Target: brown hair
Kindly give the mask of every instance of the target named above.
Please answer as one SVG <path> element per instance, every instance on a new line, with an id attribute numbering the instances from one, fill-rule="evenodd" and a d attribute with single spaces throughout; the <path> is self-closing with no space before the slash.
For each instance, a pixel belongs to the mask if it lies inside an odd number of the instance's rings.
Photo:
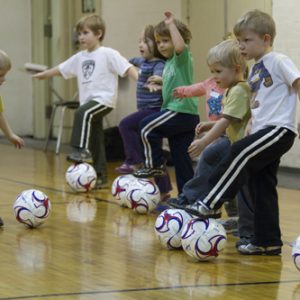
<path id="1" fill-rule="evenodd" d="M 243 31 L 248 30 L 257 34 L 261 37 L 262 37 L 266 34 L 270 35 L 271 37 L 271 47 L 273 43 L 276 35 L 276 26 L 274 21 L 272 17 L 268 14 L 259 10 L 255 9 L 251 10 L 238 19 L 234 27 L 234 35 L 239 36 Z"/>
<path id="2" fill-rule="evenodd" d="M 151 51 L 151 47 L 149 46 L 148 41 L 147 39 L 151 40 L 153 44 L 153 53 L 152 53 L 154 57 L 162 59 L 165 59 L 158 50 L 155 38 L 155 35 L 154 26 L 150 25 L 146 25 L 144 31 L 144 35 L 145 43 L 146 43 L 149 50 L 150 51 Z"/>
<path id="3" fill-rule="evenodd" d="M 104 39 L 106 27 L 105 29 L 105 23 L 103 19 L 99 16 L 95 14 L 92 15 L 86 16 L 82 18 L 77 22 L 76 27 L 76 31 L 78 32 L 84 29 L 84 27 L 86 27 L 90 29 L 95 35 L 100 33 L 99 32 L 99 31 L 103 32 L 99 39 L 101 41 Z"/>
<path id="4" fill-rule="evenodd" d="M 174 20 L 175 25 L 180 33 L 183 39 L 186 44 L 189 44 L 192 37 L 191 31 L 189 29 L 186 25 L 177 19 Z M 162 22 L 161 22 L 155 26 L 155 34 L 157 34 L 161 36 L 166 36 L 171 37 L 170 32 L 168 27 L 163 20 Z"/>

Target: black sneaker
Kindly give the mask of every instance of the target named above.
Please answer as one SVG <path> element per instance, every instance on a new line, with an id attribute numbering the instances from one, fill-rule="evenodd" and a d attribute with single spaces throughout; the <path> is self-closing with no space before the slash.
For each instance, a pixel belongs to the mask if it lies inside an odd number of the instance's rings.
<path id="1" fill-rule="evenodd" d="M 83 163 L 83 162 L 87 163 L 92 164 L 93 162 L 92 156 L 89 150 L 87 149 L 78 149 L 78 150 L 71 153 L 67 156 L 67 160 L 74 163 Z"/>
<path id="2" fill-rule="evenodd" d="M 0 226 L 1 228 L 4 224 L 3 220 L 2 219 L 1 217 L 0 220 Z"/>
<path id="3" fill-rule="evenodd" d="M 167 204 L 171 207 L 180 209 L 184 209 L 186 206 L 190 204 L 186 198 L 181 196 L 177 197 L 179 198 L 170 198 L 167 200 Z"/>
<path id="4" fill-rule="evenodd" d="M 242 254 L 247 255 L 280 255 L 281 253 L 281 246 L 271 246 L 267 247 L 252 245 L 254 244 L 250 243 L 246 245 L 241 245 L 238 247 L 238 251 Z"/>
<path id="5" fill-rule="evenodd" d="M 198 201 L 193 204 L 189 205 L 188 205 L 183 209 L 185 210 L 189 213 L 203 219 L 212 218 L 213 218 L 217 219 L 221 217 L 221 209 L 209 209 L 205 204 L 200 201 Z"/>
<path id="6" fill-rule="evenodd" d="M 147 178 L 157 176 L 163 176 L 165 173 L 165 171 L 163 167 L 159 167 L 155 168 L 143 168 L 139 169 L 133 173 L 134 176 L 138 178 Z"/>

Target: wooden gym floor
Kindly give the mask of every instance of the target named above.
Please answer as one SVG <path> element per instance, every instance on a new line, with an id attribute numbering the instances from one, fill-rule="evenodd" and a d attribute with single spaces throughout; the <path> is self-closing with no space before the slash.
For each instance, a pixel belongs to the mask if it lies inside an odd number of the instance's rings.
<path id="1" fill-rule="evenodd" d="M 83 194 L 74 194 L 65 182 L 65 172 L 68 166 L 64 153 L 58 155 L 29 147 L 17 151 L 11 146 L 0 142 L 1 163 L 0 186 L 0 214 L 5 224 L 0 231 L 0 268 L 1 272 L 0 287 L 0 299 L 69 299 L 114 299 L 118 300 L 141 299 L 270 299 L 300 299 L 300 273 L 295 267 L 292 260 L 290 243 L 300 234 L 299 224 L 300 196 L 299 190 L 283 187 L 279 188 L 282 233 L 284 244 L 282 256 L 243 256 L 237 253 L 234 245 L 236 238 L 229 234 L 225 251 L 215 260 L 208 262 L 193 262 L 182 250 L 170 251 L 162 249 L 154 233 L 154 223 L 158 212 L 147 215 L 138 215 L 127 209 L 119 207 L 113 199 L 109 189 Z M 12 209 L 16 196 L 23 190 L 31 188 L 39 189 L 49 196 L 52 206 L 52 212 L 45 224 L 36 229 L 28 229 L 16 221 Z M 117 176 L 113 171 L 117 163 L 110 163 L 110 183 Z M 170 168 L 173 179 L 174 175 L 172 168 Z"/>

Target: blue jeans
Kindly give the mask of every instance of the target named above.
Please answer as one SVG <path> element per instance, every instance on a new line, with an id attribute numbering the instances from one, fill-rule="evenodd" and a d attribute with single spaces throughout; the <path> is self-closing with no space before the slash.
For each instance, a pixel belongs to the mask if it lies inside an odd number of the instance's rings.
<path id="1" fill-rule="evenodd" d="M 227 137 L 223 136 L 207 146 L 202 153 L 198 162 L 195 172 L 194 177 L 187 182 L 185 184 L 183 188 L 183 195 L 188 201 L 188 202 L 192 204 L 199 199 L 199 196 L 203 194 L 203 192 L 207 190 L 208 179 L 210 175 L 217 165 L 222 159 L 230 148 L 231 143 Z"/>

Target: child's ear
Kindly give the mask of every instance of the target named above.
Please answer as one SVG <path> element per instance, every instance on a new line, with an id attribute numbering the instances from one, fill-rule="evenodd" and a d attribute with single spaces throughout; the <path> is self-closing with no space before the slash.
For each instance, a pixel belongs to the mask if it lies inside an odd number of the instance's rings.
<path id="1" fill-rule="evenodd" d="M 263 37 L 264 42 L 267 42 L 271 44 L 272 38 L 270 34 L 265 34 Z"/>
<path id="2" fill-rule="evenodd" d="M 97 34 L 99 41 L 100 39 L 101 38 L 103 34 L 102 30 L 98 30 L 98 34 Z"/>

